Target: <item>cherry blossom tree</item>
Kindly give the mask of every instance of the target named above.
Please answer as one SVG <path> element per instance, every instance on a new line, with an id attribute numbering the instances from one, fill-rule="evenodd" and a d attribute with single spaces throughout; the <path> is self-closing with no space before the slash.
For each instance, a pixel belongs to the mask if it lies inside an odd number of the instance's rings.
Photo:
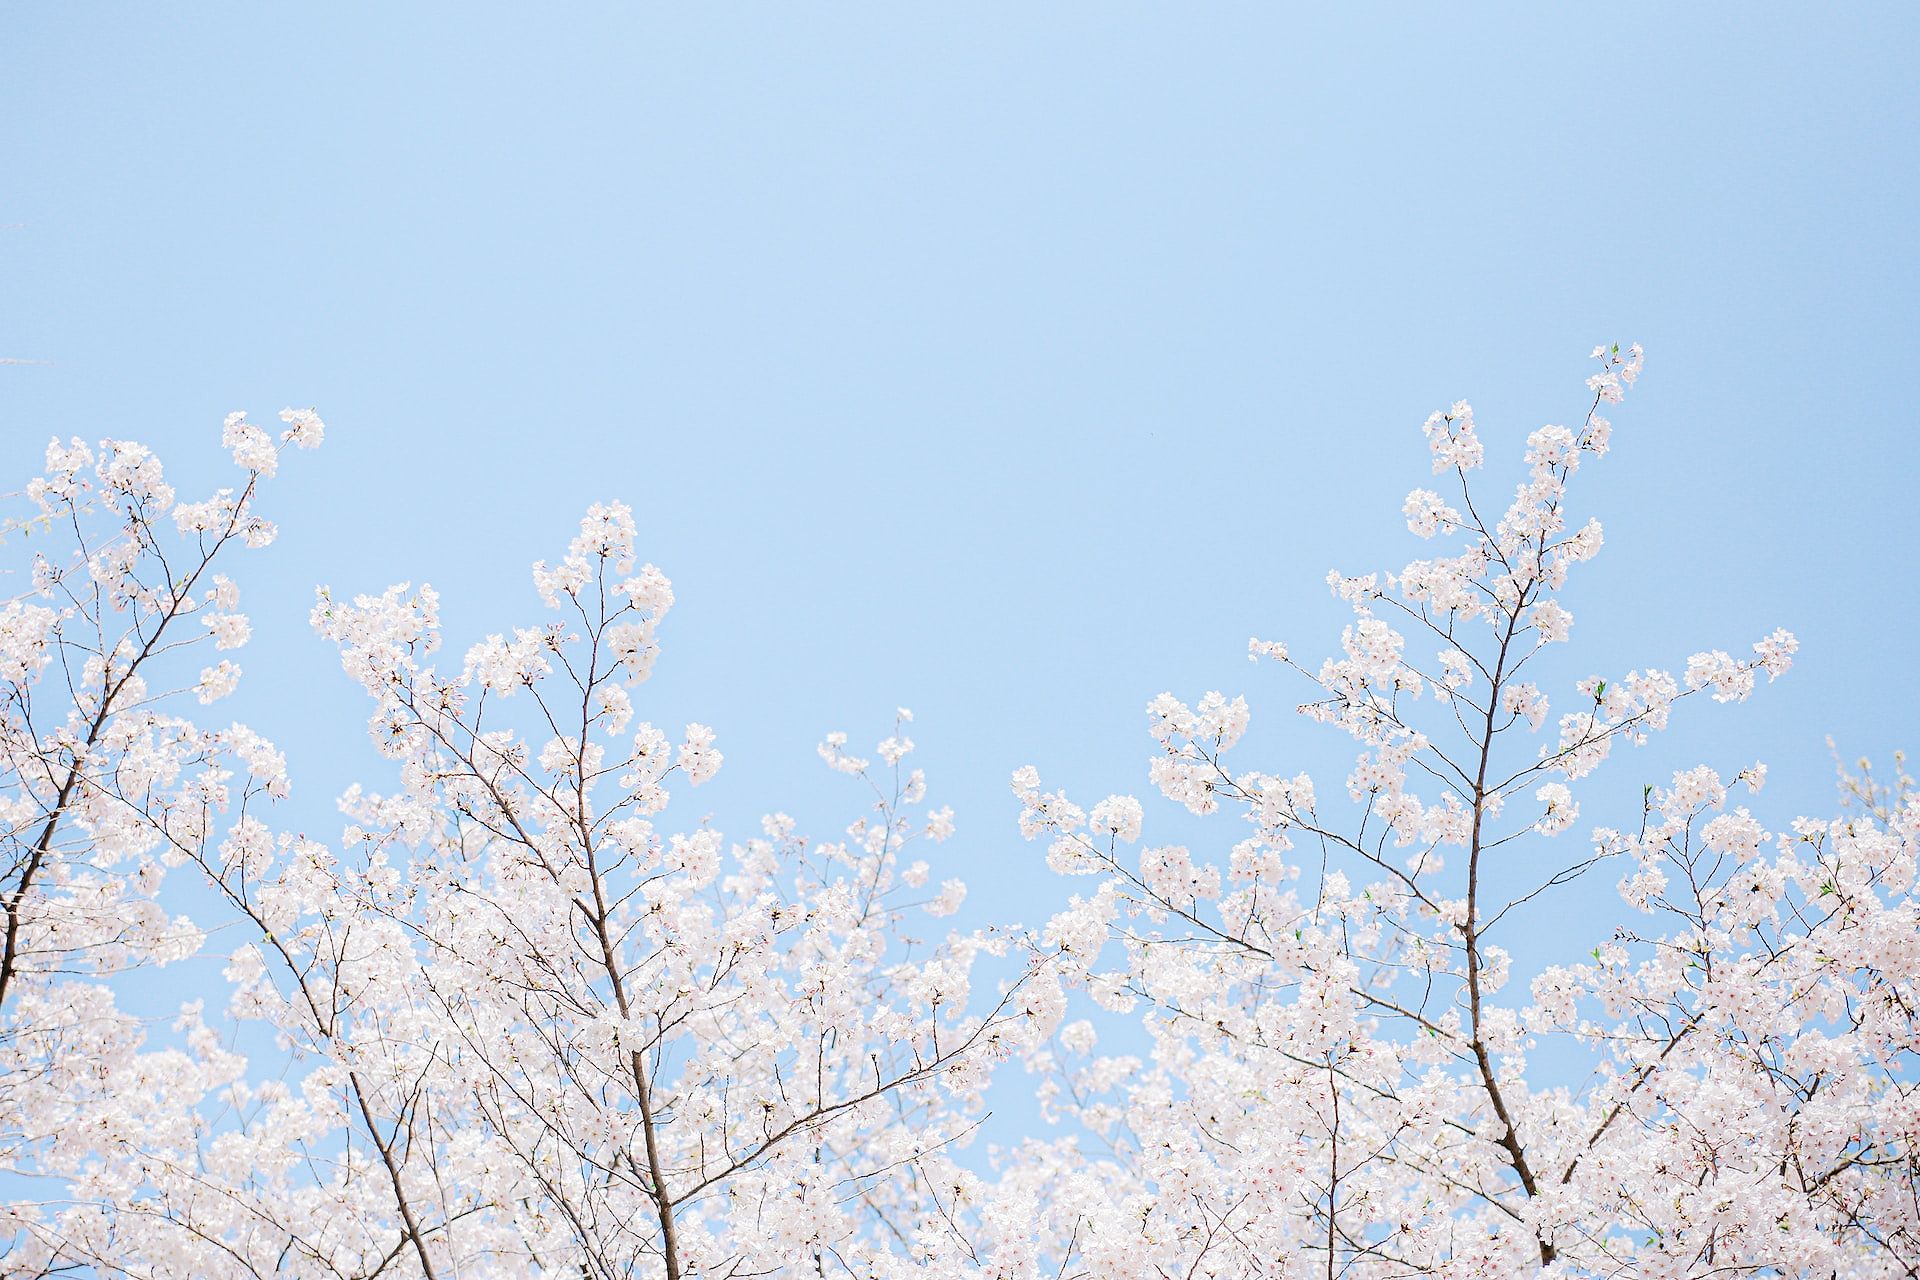
<path id="1" fill-rule="evenodd" d="M 950 1146 L 970 1140 L 990 1065 L 1029 1041 L 1033 1015 L 1020 994 L 1038 960 L 1019 935 L 994 929 L 927 939 L 913 920 L 953 914 L 965 889 L 908 854 L 953 832 L 951 809 L 928 809 L 903 709 L 874 762 L 848 754 L 841 733 L 821 745 L 825 764 L 868 792 L 869 806 L 836 841 L 806 842 L 780 813 L 734 844 L 708 825 L 662 830 L 671 788 L 700 785 L 722 766 L 712 731 L 692 724 L 675 740 L 635 716 L 673 591 L 658 569 L 634 566 L 632 514 L 619 504 L 592 507 L 562 560 L 533 570 L 548 620 L 476 643 L 453 668 L 435 668 L 437 596 L 424 586 L 340 601 L 322 589 L 312 620 L 373 700 L 372 741 L 395 766 L 390 792 L 349 791 L 337 846 L 276 829 L 272 801 L 289 790 L 282 756 L 249 729 L 201 730 L 176 711 L 184 693 L 208 703 L 235 687 L 231 660 L 176 678 L 189 647 L 237 648 L 249 634 L 231 582 L 211 569 L 230 544 L 271 538 L 251 503 L 285 445 L 319 444 L 319 419 L 292 413 L 278 442 L 236 415 L 225 430 L 246 485 L 200 504 L 177 504 L 150 452 L 126 443 L 55 445 L 30 493 L 39 521 L 68 535 L 5 613 L 8 859 L 0 1124 L 9 1192 L 7 1274 L 170 1276 L 747 1275 L 873 1267 L 937 1227 Z M 158 905 L 167 870 L 185 867 L 219 906 L 231 945 L 225 1017 L 188 1002 L 162 1038 L 116 1005 L 113 976 L 194 954 L 207 935 Z M 255 1025 L 275 1052 L 252 1063 L 220 1031 Z M 1005 980 L 975 996 L 976 960 L 997 959 Z"/>
<path id="2" fill-rule="evenodd" d="M 1697 652 L 1677 675 L 1649 667 L 1579 680 L 1555 715 L 1534 677 L 1571 633 L 1564 583 L 1602 544 L 1598 521 L 1575 524 L 1566 504 L 1576 471 L 1609 451 L 1608 407 L 1636 382 L 1642 353 L 1602 347 L 1583 421 L 1530 434 L 1516 496 L 1492 523 L 1473 487 L 1485 455 L 1470 406 L 1459 402 L 1425 423 L 1433 470 L 1451 492 L 1415 489 L 1404 505 L 1410 531 L 1453 546 L 1385 575 L 1328 578 L 1354 615 L 1336 656 L 1313 667 L 1278 643 L 1252 641 L 1250 658 L 1303 676 L 1313 693 L 1300 712 L 1359 744 L 1342 796 L 1326 797 L 1310 777 L 1228 764 L 1250 721 L 1246 701 L 1210 693 L 1191 706 L 1165 694 L 1149 706 L 1154 787 L 1193 814 L 1234 813 L 1242 823 L 1213 857 L 1176 845 L 1144 846 L 1142 803 L 1115 795 L 1085 811 L 1026 767 L 1013 777 L 1024 827 L 1059 874 L 1097 878 L 1046 930 L 1108 1022 L 1132 1013 L 1143 1030 L 1104 1053 L 1093 1020 L 1066 1023 L 1031 1060 L 1063 1137 L 1026 1143 L 996 1193 L 1020 1209 L 981 1219 L 982 1238 L 1059 1276 L 1887 1276 L 1920 1274 L 1920 1075 L 1920 918 L 1912 899 L 1920 815 L 1908 789 L 1854 779 L 1852 812 L 1769 830 L 1732 793 L 1761 788 L 1765 768 L 1685 770 L 1643 793 L 1636 820 L 1559 857 L 1607 758 L 1665 728 L 1684 702 L 1741 700 L 1789 668 L 1797 642 L 1778 630 L 1742 656 Z M 1599 867 L 1621 867 L 1619 926 L 1556 916 L 1555 891 Z M 1531 1069 L 1538 1051 L 1584 1064 L 1574 1073 Z M 1539 975 L 1511 992 L 1516 966 Z"/>

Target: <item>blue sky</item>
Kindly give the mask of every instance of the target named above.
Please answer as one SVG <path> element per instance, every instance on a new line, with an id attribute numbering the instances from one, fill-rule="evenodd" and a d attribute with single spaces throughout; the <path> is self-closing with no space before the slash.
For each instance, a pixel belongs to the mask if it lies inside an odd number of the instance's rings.
<path id="1" fill-rule="evenodd" d="M 287 747 L 297 785 L 288 820 L 330 834 L 334 793 L 383 769 L 359 744 L 364 708 L 304 619 L 315 583 L 350 592 L 426 578 L 443 590 L 452 648 L 536 614 L 526 563 L 556 553 L 588 501 L 625 497 L 681 597 L 645 715 L 715 725 L 729 766 L 697 799 L 733 831 L 775 807 L 831 832 L 862 802 L 811 755 L 830 728 L 870 743 L 906 703 L 935 789 L 961 816 L 939 871 L 975 882 L 968 918 L 1040 914 L 1066 893 L 1013 830 L 1007 773 L 1027 761 L 1086 797 L 1145 788 L 1144 702 L 1159 690 L 1248 692 L 1259 732 L 1246 764 L 1341 777 L 1344 746 L 1286 715 L 1304 690 L 1244 661 L 1249 634 L 1330 649 L 1342 617 L 1321 576 L 1397 565 L 1413 551 L 1398 504 L 1427 475 L 1417 427 L 1432 408 L 1470 397 L 1496 458 L 1543 422 L 1573 419 L 1593 342 L 1644 341 L 1650 372 L 1618 414 L 1618 451 L 1582 481 L 1611 545 L 1571 597 L 1583 669 L 1669 664 L 1788 625 L 1805 641 L 1799 670 L 1750 705 L 1688 718 L 1672 759 L 1775 764 L 1769 817 L 1828 802 L 1827 733 L 1854 754 L 1909 744 L 1916 711 L 1911 511 L 1919 109 L 1910 62 L 1920 17 L 1910 6 L 831 6 L 202 6 L 12 6 L 0 28 L 0 356 L 48 363 L 0 367 L 0 453 L 22 480 L 49 434 L 130 435 L 161 447 L 184 488 L 214 483 L 222 415 L 313 404 L 331 425 L 326 449 L 289 466 L 270 499 L 284 538 L 243 570 L 257 632 L 236 712 Z M 1631 805 L 1650 766 L 1601 775 Z"/>

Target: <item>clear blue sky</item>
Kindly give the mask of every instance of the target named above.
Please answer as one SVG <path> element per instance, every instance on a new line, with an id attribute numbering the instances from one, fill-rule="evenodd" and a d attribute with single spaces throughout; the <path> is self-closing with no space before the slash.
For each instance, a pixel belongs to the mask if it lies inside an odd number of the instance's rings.
<path id="1" fill-rule="evenodd" d="M 26 476 L 48 434 L 131 435 L 163 447 L 183 485 L 211 484 L 224 412 L 318 406 L 331 438 L 274 487 L 283 541 L 244 567 L 257 634 L 237 712 L 288 747 L 297 783 L 290 819 L 331 834 L 330 797 L 353 776 L 385 777 L 359 744 L 364 708 L 304 619 L 315 582 L 350 591 L 427 578 L 443 589 L 455 657 L 471 637 L 533 616 L 526 563 L 554 553 L 589 500 L 626 497 L 681 598 L 646 715 L 715 724 L 730 764 L 699 800 L 734 831 L 775 806 L 831 832 L 860 802 L 810 754 L 827 729 L 877 738 L 897 702 L 916 709 L 923 762 L 962 822 L 940 870 L 973 879 L 979 913 L 1039 915 L 1064 892 L 1012 830 L 1006 774 L 1028 760 L 1087 795 L 1144 787 L 1144 702 L 1159 690 L 1249 692 L 1263 733 L 1247 764 L 1340 772 L 1341 746 L 1285 715 L 1302 690 L 1244 662 L 1250 633 L 1317 654 L 1338 636 L 1324 571 L 1392 566 L 1412 552 L 1397 509 L 1425 473 L 1417 425 L 1437 405 L 1469 396 L 1497 456 L 1541 423 L 1573 417 L 1592 342 L 1642 340 L 1650 368 L 1585 496 L 1611 543 L 1571 600 L 1587 669 L 1668 663 L 1787 624 L 1806 642 L 1799 670 L 1752 705 L 1693 720 L 1673 750 L 1732 768 L 1765 755 L 1781 783 L 1769 815 L 1829 798 L 1824 734 L 1874 754 L 1915 739 L 1913 489 L 1919 11 L 1909 6 L 516 6 L 60 5 L 10 5 L 0 37 L 0 356 L 49 362 L 0 368 L 0 439 L 10 483 Z M 1636 764 L 1602 776 L 1630 804 L 1646 771 Z"/>

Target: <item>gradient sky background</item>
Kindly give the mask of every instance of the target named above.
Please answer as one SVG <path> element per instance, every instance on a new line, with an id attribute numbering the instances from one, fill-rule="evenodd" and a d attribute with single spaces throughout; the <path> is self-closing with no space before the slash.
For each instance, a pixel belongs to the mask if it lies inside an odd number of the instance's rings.
<path id="1" fill-rule="evenodd" d="M 1244 659 L 1252 633 L 1327 652 L 1345 615 L 1320 584 L 1326 569 L 1392 568 L 1415 552 L 1398 505 L 1428 474 L 1418 428 L 1427 412 L 1465 395 L 1502 462 L 1539 423 L 1575 420 L 1594 342 L 1641 340 L 1650 364 L 1580 502 L 1608 524 L 1609 549 L 1573 591 L 1577 674 L 1668 664 L 1787 625 L 1805 642 L 1799 669 L 1748 705 L 1689 715 L 1667 747 L 1604 772 L 1588 803 L 1633 805 L 1658 763 L 1774 764 L 1766 817 L 1830 805 L 1829 733 L 1852 755 L 1917 743 L 1912 491 L 1920 466 L 1914 423 L 1918 9 L 1908 6 L 1224 6 L 708 6 L 10 6 L 0 39 L 0 356 L 48 363 L 0 367 L 0 443 L 10 486 L 32 473 L 49 434 L 130 435 L 160 447 L 184 493 L 224 477 L 220 417 L 313 404 L 330 424 L 326 449 L 290 462 L 267 501 L 283 539 L 241 566 L 256 635 L 233 711 L 286 747 L 297 782 L 287 821 L 332 834 L 331 796 L 354 777 L 387 778 L 360 738 L 366 708 L 304 619 L 315 583 L 353 592 L 423 578 L 442 589 L 453 661 L 473 637 L 536 617 L 526 563 L 558 552 L 588 501 L 623 496 L 681 597 L 644 716 L 714 724 L 729 765 L 679 816 L 711 812 L 731 832 L 776 807 L 827 834 L 858 813 L 862 795 L 811 755 L 828 729 L 871 743 L 908 704 L 934 792 L 961 820 L 937 867 L 975 883 L 966 919 L 1042 916 L 1067 893 L 1014 831 L 1008 771 L 1029 761 L 1085 798 L 1145 787 L 1144 703 L 1159 690 L 1247 692 L 1257 719 L 1243 765 L 1342 777 L 1345 745 L 1287 715 L 1303 688 Z"/>

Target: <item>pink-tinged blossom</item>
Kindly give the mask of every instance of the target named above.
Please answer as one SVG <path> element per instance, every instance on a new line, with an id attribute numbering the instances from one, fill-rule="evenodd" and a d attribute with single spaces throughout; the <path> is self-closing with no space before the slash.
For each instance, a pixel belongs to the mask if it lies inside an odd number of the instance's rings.
<path id="1" fill-rule="evenodd" d="M 100 443 L 99 455 L 94 465 L 95 477 L 110 496 L 136 504 L 152 516 L 164 514 L 174 502 L 175 490 L 164 481 L 161 461 L 145 446 L 133 441 L 105 440 Z"/>
<path id="2" fill-rule="evenodd" d="M 214 636 L 216 647 L 222 650 L 230 650 L 244 646 L 251 635 L 250 621 L 245 615 L 236 613 L 217 613 L 205 615 L 202 619 L 203 623 Z"/>
<path id="3" fill-rule="evenodd" d="M 1436 493 L 1426 489 L 1415 489 L 1409 493 L 1403 507 L 1409 530 L 1418 536 L 1428 538 L 1453 531 L 1460 523 L 1460 515 Z"/>
<path id="4" fill-rule="evenodd" d="M 315 449 L 324 442 L 325 425 L 313 409 L 299 410 L 288 408 L 280 411 L 279 418 L 287 426 L 280 436 L 283 443 L 290 443 L 301 449 Z"/>
<path id="5" fill-rule="evenodd" d="M 1252 637 L 1248 643 L 1249 661 L 1259 662 L 1263 657 L 1268 660 L 1285 663 L 1288 659 L 1288 652 L 1286 646 L 1279 642 L 1264 641 Z"/>
<path id="6" fill-rule="evenodd" d="M 1433 472 L 1438 475 L 1450 470 L 1470 471 L 1480 467 L 1484 460 L 1484 449 L 1476 434 L 1472 408 L 1465 400 L 1453 404 L 1450 409 L 1436 412 L 1427 419 L 1424 427 L 1433 457 Z"/>
<path id="7" fill-rule="evenodd" d="M 1526 722 L 1531 729 L 1538 730 L 1544 722 L 1549 710 L 1549 701 L 1535 684 L 1522 682 L 1507 684 L 1501 693 L 1501 708 L 1510 715 Z"/>
<path id="8" fill-rule="evenodd" d="M 1702 843 L 1710 850 L 1732 854 L 1744 861 L 1756 857 L 1770 834 L 1744 808 L 1733 813 L 1720 815 L 1707 822 L 1702 831 Z"/>
<path id="9" fill-rule="evenodd" d="M 1142 829 L 1143 809 L 1139 801 L 1130 796 L 1110 796 L 1092 808 L 1089 821 L 1091 830 L 1131 843 L 1138 839 Z"/>
<path id="10" fill-rule="evenodd" d="M 837 772 L 853 775 L 864 773 L 870 767 L 870 760 L 848 754 L 844 749 L 848 741 L 847 733 L 837 731 L 829 734 L 816 749 L 821 759 Z"/>
<path id="11" fill-rule="evenodd" d="M 1744 701 L 1755 688 L 1754 667 L 1739 662 L 1722 650 L 1694 654 L 1689 658 L 1684 675 L 1685 684 L 1692 690 L 1711 689 L 1714 700 L 1721 702 Z"/>
<path id="12" fill-rule="evenodd" d="M 1793 656 L 1799 650 L 1799 642 L 1793 634 L 1783 629 L 1777 629 L 1768 636 L 1753 646 L 1761 667 L 1767 672 L 1770 681 L 1786 673 L 1791 668 Z"/>
<path id="13" fill-rule="evenodd" d="M 198 701 L 203 705 L 208 705 L 233 693 L 238 686 L 241 670 L 237 665 L 229 660 L 223 659 L 214 665 L 201 670 L 197 688 Z"/>
<path id="14" fill-rule="evenodd" d="M 963 881 L 956 879 L 947 879 L 942 882 L 939 894 L 925 905 L 924 909 L 930 916 L 941 917 L 951 916 L 958 911 L 966 898 L 967 888 Z"/>
<path id="15" fill-rule="evenodd" d="M 243 469 L 271 478 L 276 472 L 278 463 L 278 451 L 271 437 L 262 429 L 246 421 L 244 412 L 237 412 L 227 415 L 223 429 L 222 444 L 230 450 L 234 463 Z"/>
<path id="16" fill-rule="evenodd" d="M 53 657 L 52 641 L 54 631 L 60 620 L 60 614 L 50 607 L 13 600 L 0 605 L 0 679 L 11 685 L 25 685 L 38 676 Z"/>
<path id="17" fill-rule="evenodd" d="M 1573 616 L 1557 600 L 1545 600 L 1534 606 L 1529 619 L 1539 636 L 1542 643 L 1565 643 L 1570 637 Z"/>
<path id="18" fill-rule="evenodd" d="M 1534 825 L 1535 829 L 1545 836 L 1557 835 L 1569 829 L 1578 817 L 1579 807 L 1568 787 L 1562 783 L 1555 782 L 1542 785 L 1535 791 L 1535 799 L 1542 807 L 1541 815 Z"/>
<path id="19" fill-rule="evenodd" d="M 680 748 L 678 764 L 692 785 L 698 786 L 716 775 L 724 759 L 723 754 L 713 746 L 716 734 L 710 727 L 691 722 L 686 728 L 684 740 Z"/>

